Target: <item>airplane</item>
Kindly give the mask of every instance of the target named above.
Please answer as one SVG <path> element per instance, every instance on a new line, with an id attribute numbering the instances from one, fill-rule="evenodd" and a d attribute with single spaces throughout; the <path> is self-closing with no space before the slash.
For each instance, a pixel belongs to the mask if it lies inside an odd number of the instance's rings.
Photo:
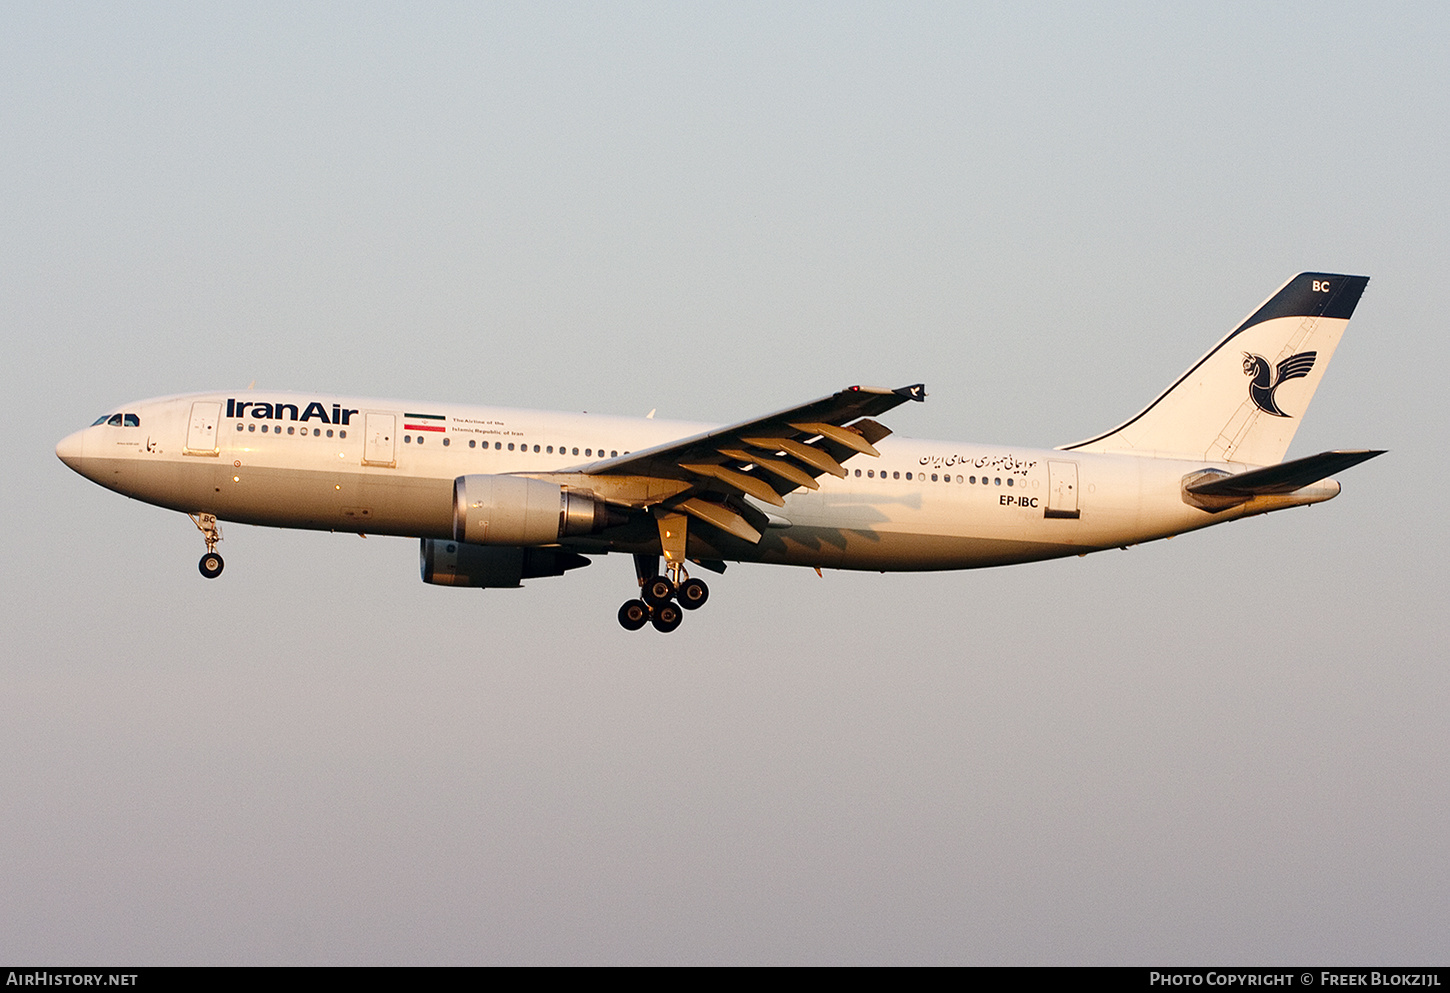
<path id="1" fill-rule="evenodd" d="M 206 542 L 198 570 L 210 580 L 222 574 L 219 521 L 418 538 L 422 580 L 454 587 L 518 588 L 524 580 L 559 576 L 609 552 L 632 555 L 639 592 L 617 611 L 623 628 L 672 631 L 710 596 L 708 586 L 689 567 L 723 574 L 728 562 L 763 562 L 826 569 L 905 571 L 969 569 L 1050 559 L 1133 545 L 1263 513 L 1330 500 L 1341 491 L 1332 474 L 1384 453 L 1379 450 L 1337 450 L 1281 461 L 1369 279 L 1363 276 L 1303 272 L 1290 279 L 1139 413 L 1100 435 L 1048 450 L 895 437 L 877 418 L 926 394 L 922 383 L 893 389 L 858 386 L 726 426 L 653 419 L 252 390 L 172 396 L 126 404 L 58 442 L 56 453 L 67 466 L 106 488 L 190 516 Z"/>

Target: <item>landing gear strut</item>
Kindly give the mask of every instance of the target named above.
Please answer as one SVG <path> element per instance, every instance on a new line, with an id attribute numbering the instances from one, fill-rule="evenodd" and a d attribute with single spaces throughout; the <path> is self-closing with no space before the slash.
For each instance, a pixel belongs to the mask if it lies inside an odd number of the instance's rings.
<path id="1" fill-rule="evenodd" d="M 668 576 L 659 574 L 659 560 L 657 556 L 637 554 L 633 557 L 642 596 L 624 603 L 618 611 L 618 619 L 621 626 L 630 631 L 640 630 L 648 623 L 663 634 L 676 630 L 683 620 L 683 609 L 695 610 L 709 598 L 708 586 L 700 579 L 689 578 L 679 557 L 667 562 Z"/>
<path id="2" fill-rule="evenodd" d="M 215 515 L 206 512 L 189 516 L 203 534 L 206 542 L 207 550 L 198 563 L 199 572 L 207 579 L 216 579 L 224 570 L 224 559 L 215 551 L 215 547 L 222 537 Z"/>

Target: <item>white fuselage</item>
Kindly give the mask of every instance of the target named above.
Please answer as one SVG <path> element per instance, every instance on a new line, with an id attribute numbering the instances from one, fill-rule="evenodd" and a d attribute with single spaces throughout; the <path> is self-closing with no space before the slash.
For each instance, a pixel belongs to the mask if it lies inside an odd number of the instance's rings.
<path id="1" fill-rule="evenodd" d="M 488 407 L 246 391 L 153 399 L 125 406 L 136 425 L 99 423 L 63 439 L 56 451 L 70 467 L 112 490 L 174 510 L 260 525 L 448 539 L 454 537 L 454 480 L 469 474 L 531 474 L 586 470 L 591 463 L 710 430 L 710 424 Z M 975 568 L 1051 558 L 1151 540 L 1264 511 L 1330 499 L 1339 489 L 1331 480 L 1282 497 L 1263 497 L 1214 513 L 1188 503 L 1181 488 L 1185 476 L 1211 467 L 1237 472 L 1245 465 L 920 440 L 892 436 L 879 443 L 880 458 L 858 455 L 846 462 L 847 477 L 820 476 L 818 490 L 796 489 L 781 508 L 764 507 L 772 521 L 758 545 L 703 527 L 690 531 L 691 557 L 886 571 Z M 579 551 L 658 552 L 658 535 L 650 528 L 628 528 L 564 542 Z"/>

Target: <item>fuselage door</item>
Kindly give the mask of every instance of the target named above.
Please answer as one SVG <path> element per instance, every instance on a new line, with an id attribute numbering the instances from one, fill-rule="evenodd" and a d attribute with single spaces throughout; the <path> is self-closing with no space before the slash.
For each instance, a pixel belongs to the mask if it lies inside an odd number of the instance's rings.
<path id="1" fill-rule="evenodd" d="M 221 409 L 221 402 L 207 401 L 197 401 L 192 404 L 184 454 L 195 456 L 218 456 L 217 433 Z"/>
<path id="2" fill-rule="evenodd" d="M 1049 485 L 1048 501 L 1044 517 L 1049 518 L 1079 519 L 1080 515 L 1078 499 L 1078 483 L 1077 462 L 1048 461 Z"/>
<path id="3" fill-rule="evenodd" d="M 367 412 L 365 416 L 365 448 L 362 464 L 369 466 L 396 467 L 396 414 Z"/>

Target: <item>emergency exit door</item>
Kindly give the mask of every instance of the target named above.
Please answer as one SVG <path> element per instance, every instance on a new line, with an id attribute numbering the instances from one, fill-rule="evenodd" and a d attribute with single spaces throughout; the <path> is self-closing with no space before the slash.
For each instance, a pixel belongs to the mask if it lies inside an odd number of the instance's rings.
<path id="1" fill-rule="evenodd" d="M 220 402 L 197 401 L 192 404 L 184 454 L 200 456 L 214 456 L 218 455 L 217 434 L 221 408 Z"/>
<path id="2" fill-rule="evenodd" d="M 396 467 L 396 414 L 389 414 L 368 412 L 365 416 L 365 446 L 362 464 L 370 466 Z"/>

